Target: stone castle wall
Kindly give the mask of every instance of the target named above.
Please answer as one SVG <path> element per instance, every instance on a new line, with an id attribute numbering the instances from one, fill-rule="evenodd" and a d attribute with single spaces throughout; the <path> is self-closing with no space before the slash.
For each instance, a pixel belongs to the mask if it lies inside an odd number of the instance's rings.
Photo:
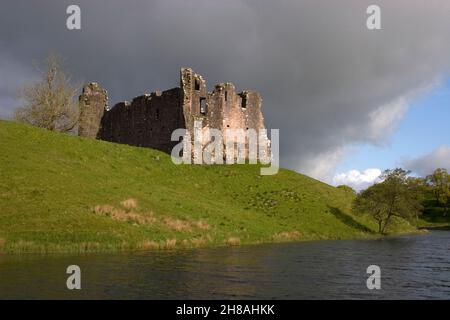
<path id="1" fill-rule="evenodd" d="M 185 128 L 193 134 L 195 121 L 202 121 L 203 128 L 212 128 L 222 130 L 229 129 L 265 129 L 263 116 L 261 110 L 261 98 L 258 92 L 252 91 L 245 91 L 237 93 L 232 83 L 223 83 L 216 85 L 212 92 L 208 92 L 206 83 L 202 76 L 193 72 L 191 68 L 182 68 L 180 74 L 180 87 L 161 92 L 155 92 L 134 98 L 131 102 L 122 102 L 107 110 L 107 98 L 106 91 L 98 87 L 96 83 L 86 85 L 80 98 L 80 116 L 79 135 L 108 141 L 158 149 L 169 153 L 177 142 L 171 142 L 171 134 L 175 129 Z"/>
<path id="2" fill-rule="evenodd" d="M 117 104 L 110 110 L 104 113 L 100 123 L 100 129 L 98 133 L 97 138 L 102 140 L 132 145 L 142 147 L 151 147 L 168 153 L 177 142 L 171 142 L 171 135 L 174 130 L 178 128 L 185 128 L 184 119 L 181 107 L 182 94 L 180 88 L 175 88 L 162 92 L 156 92 L 140 96 L 133 99 L 132 102 L 122 102 Z"/>

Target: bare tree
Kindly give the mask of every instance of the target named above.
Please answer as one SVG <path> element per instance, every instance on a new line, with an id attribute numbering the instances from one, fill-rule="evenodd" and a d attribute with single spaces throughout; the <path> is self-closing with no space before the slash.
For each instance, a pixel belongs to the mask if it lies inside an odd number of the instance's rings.
<path id="1" fill-rule="evenodd" d="M 22 87 L 19 91 L 19 98 L 24 101 L 23 106 L 17 109 L 14 116 L 17 121 L 22 122 L 53 131 L 62 132 L 72 132 L 78 123 L 79 114 L 78 105 L 75 99 L 78 89 L 71 84 L 69 77 L 65 74 L 61 68 L 61 58 L 56 55 L 49 55 L 43 62 L 43 69 L 36 66 L 41 75 L 39 80 L 29 85 Z"/>

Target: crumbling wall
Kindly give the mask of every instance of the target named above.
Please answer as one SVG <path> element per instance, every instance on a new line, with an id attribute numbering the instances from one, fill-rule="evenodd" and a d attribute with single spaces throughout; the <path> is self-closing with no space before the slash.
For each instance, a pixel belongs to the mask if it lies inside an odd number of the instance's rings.
<path id="1" fill-rule="evenodd" d="M 261 110 L 261 98 L 258 92 L 252 91 L 244 91 L 238 94 L 233 83 L 222 83 L 215 86 L 212 92 L 207 91 L 206 82 L 202 76 L 193 72 L 191 68 L 182 68 L 180 72 L 180 87 L 161 92 L 159 91 L 134 98 L 131 102 L 122 102 L 117 104 L 109 110 L 104 111 L 107 104 L 107 96 L 106 91 L 102 89 L 95 83 L 91 83 L 83 88 L 83 93 L 80 97 L 80 136 L 102 139 L 108 141 L 144 147 L 150 147 L 170 153 L 174 145 L 179 142 L 171 142 L 171 135 L 174 130 L 180 128 L 186 128 L 193 139 L 195 121 L 201 121 L 203 131 L 212 128 L 223 131 L 227 129 L 265 129 L 264 120 Z"/>
<path id="2" fill-rule="evenodd" d="M 265 129 L 264 118 L 261 109 L 262 100 L 260 94 L 255 91 L 246 90 L 239 94 L 240 99 L 238 103 L 240 104 L 244 120 L 244 125 L 247 129 L 251 128 L 256 130 Z"/>
<path id="3" fill-rule="evenodd" d="M 183 110 L 187 127 L 186 128 L 191 131 L 195 120 L 202 120 L 204 126 L 221 130 L 228 128 L 236 129 L 240 128 L 245 129 L 264 129 L 264 119 L 261 110 L 261 98 L 258 92 L 247 90 L 237 94 L 235 87 L 232 83 L 223 83 L 216 85 L 212 92 L 207 92 L 206 83 L 202 76 L 193 72 L 191 68 L 183 68 L 181 71 L 181 79 L 180 84 L 184 96 L 183 101 Z"/>
<path id="4" fill-rule="evenodd" d="M 176 129 L 185 127 L 184 118 L 181 107 L 181 100 L 183 97 L 180 88 L 175 88 L 162 92 L 159 91 L 137 97 L 130 102 L 122 102 L 117 104 L 110 110 L 105 113 L 101 121 L 101 129 L 97 137 L 102 140 L 127 144 L 135 146 L 154 148 L 166 152 L 170 152 L 176 142 L 171 142 L 171 134 Z"/>
<path id="5" fill-rule="evenodd" d="M 208 95 L 206 83 L 202 76 L 194 73 L 191 68 L 182 68 L 180 74 L 180 87 L 183 93 L 182 107 L 186 126 L 185 128 L 192 132 L 194 125 L 194 121 L 199 120 L 206 121 L 210 106 L 208 104 Z"/>
<path id="6" fill-rule="evenodd" d="M 99 87 L 98 83 L 92 82 L 83 87 L 82 93 L 79 97 L 79 105 L 80 113 L 79 120 L 78 135 L 83 137 L 96 138 L 100 128 L 100 122 L 107 107 L 108 99 L 107 91 Z"/>

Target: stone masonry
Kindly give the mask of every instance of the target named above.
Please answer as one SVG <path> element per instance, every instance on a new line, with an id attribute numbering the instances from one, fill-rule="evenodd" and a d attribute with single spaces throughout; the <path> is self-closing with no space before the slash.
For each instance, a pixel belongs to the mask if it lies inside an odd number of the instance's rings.
<path id="1" fill-rule="evenodd" d="M 218 129 L 222 131 L 226 129 L 265 129 L 263 116 L 261 110 L 261 98 L 258 92 L 248 90 L 238 93 L 232 83 L 223 83 L 216 85 L 212 92 L 207 91 L 206 83 L 202 76 L 193 72 L 191 68 L 182 68 L 180 74 L 180 86 L 169 90 L 155 92 L 136 97 L 130 102 L 120 102 L 108 110 L 108 99 L 106 90 L 102 89 L 95 83 L 86 84 L 79 98 L 80 110 L 79 135 L 87 137 L 136 146 L 154 148 L 169 153 L 178 142 L 171 142 L 171 134 L 175 129 L 184 128 L 193 133 L 195 121 L 202 121 L 203 129 L 208 128 Z"/>
<path id="2" fill-rule="evenodd" d="M 100 122 L 108 105 L 108 100 L 107 91 L 99 87 L 98 84 L 93 82 L 83 87 L 83 91 L 79 98 L 79 105 L 80 113 L 78 133 L 80 136 L 92 138 L 97 138 L 100 127 Z"/>

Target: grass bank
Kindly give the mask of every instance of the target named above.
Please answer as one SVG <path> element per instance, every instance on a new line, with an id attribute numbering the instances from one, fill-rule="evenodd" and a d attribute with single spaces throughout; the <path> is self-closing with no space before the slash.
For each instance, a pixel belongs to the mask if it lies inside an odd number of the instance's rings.
<path id="1" fill-rule="evenodd" d="M 80 252 L 140 249 L 163 249 L 187 247 L 249 244 L 279 241 L 294 241 L 324 239 L 364 238 L 375 236 L 376 224 L 368 218 L 353 216 L 349 210 L 353 195 L 298 173 L 283 169 L 275 176 L 260 176 L 258 166 L 250 165 L 212 166 L 174 165 L 166 154 L 150 149 L 133 147 L 54 133 L 42 129 L 0 120 L 0 252 Z M 390 231 L 394 233 L 410 232 L 415 229 L 403 220 L 397 220 Z"/>

